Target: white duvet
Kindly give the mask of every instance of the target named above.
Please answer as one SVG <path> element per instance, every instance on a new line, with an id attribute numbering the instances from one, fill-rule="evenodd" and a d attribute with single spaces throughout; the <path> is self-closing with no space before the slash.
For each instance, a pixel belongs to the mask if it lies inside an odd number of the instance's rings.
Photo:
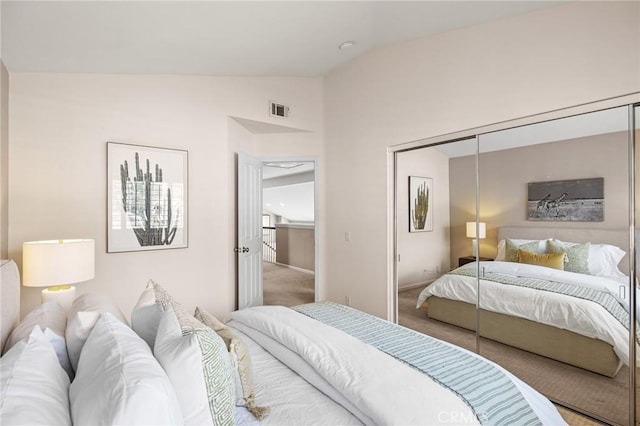
<path id="1" fill-rule="evenodd" d="M 269 353 L 256 342 L 238 329 L 234 328 L 236 335 L 245 342 L 248 348 L 251 361 L 256 405 L 270 407 L 270 414 L 264 419 L 259 421 L 243 407 L 236 407 L 236 426 L 282 426 L 286 425 L 297 426 L 362 426 L 362 422 L 343 407 L 333 401 L 303 378 Z"/>
<path id="2" fill-rule="evenodd" d="M 232 320 L 228 325 L 243 332 L 316 387 L 341 404 L 366 424 L 389 425 L 425 425 L 449 423 L 464 424 L 478 424 L 477 418 L 465 402 L 448 389 L 435 382 L 427 376 L 351 336 L 341 331 L 287 308 L 275 306 L 265 306 L 245 309 L 232 313 Z M 557 411 L 548 400 L 522 382 L 503 370 L 514 382 L 544 424 L 556 425 L 565 424 Z"/>
<path id="3" fill-rule="evenodd" d="M 602 306 L 594 302 L 561 294 L 524 287 L 503 284 L 481 279 L 483 272 L 497 272 L 522 277 L 540 278 L 549 280 L 574 283 L 589 288 L 605 291 L 613 295 L 628 312 L 628 279 L 587 275 L 520 263 L 494 261 L 496 262 L 480 262 L 480 307 L 486 310 L 518 317 L 572 331 L 585 336 L 602 340 L 612 345 L 617 356 L 628 366 L 629 331 Z M 421 292 L 418 299 L 417 308 L 421 307 L 428 297 L 433 296 L 476 304 L 478 300 L 476 278 L 451 274 L 446 274 L 439 278 Z"/>

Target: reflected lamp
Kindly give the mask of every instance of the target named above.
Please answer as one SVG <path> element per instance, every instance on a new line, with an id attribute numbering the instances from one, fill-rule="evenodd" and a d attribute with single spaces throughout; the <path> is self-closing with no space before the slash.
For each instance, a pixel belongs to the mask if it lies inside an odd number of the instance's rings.
<path id="1" fill-rule="evenodd" d="M 57 300 L 65 310 L 69 309 L 76 295 L 76 288 L 72 284 L 87 281 L 95 277 L 95 241 L 91 239 L 64 239 L 60 240 L 33 241 L 23 243 L 23 287 L 48 287 L 41 292 L 42 303 L 48 300 Z"/>
<path id="2" fill-rule="evenodd" d="M 472 248 L 473 246 L 473 256 L 476 257 L 478 256 L 478 246 L 477 239 L 482 239 L 486 238 L 486 223 L 482 222 L 477 223 L 478 226 L 476 226 L 476 222 L 466 222 L 466 237 L 473 239 Z M 478 232 L 476 235 L 476 230 Z"/>

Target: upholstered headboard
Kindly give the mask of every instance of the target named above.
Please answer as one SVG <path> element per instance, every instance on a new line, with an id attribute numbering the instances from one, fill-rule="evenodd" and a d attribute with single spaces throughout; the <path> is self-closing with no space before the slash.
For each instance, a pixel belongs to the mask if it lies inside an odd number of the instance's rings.
<path id="1" fill-rule="evenodd" d="M 5 341 L 12 329 L 16 326 L 19 321 L 20 313 L 20 280 L 18 268 L 14 261 L 6 260 L 0 260 L 0 310 L 1 314 L 0 321 L 1 335 L 0 350 L 4 347 Z"/>
<path id="2" fill-rule="evenodd" d="M 621 261 L 619 265 L 620 270 L 628 275 L 629 261 L 629 229 L 570 228 L 534 227 L 523 227 L 507 226 L 498 229 L 498 242 L 504 238 L 521 239 L 545 239 L 552 238 L 567 242 L 574 242 L 583 243 L 587 242 L 614 245 L 624 250 L 627 254 Z"/>

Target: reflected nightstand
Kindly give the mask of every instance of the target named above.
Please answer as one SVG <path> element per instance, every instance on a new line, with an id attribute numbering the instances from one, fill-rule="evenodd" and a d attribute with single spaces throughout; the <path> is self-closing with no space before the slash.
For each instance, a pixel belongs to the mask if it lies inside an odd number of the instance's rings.
<path id="1" fill-rule="evenodd" d="M 464 265 L 468 263 L 475 262 L 477 257 L 473 256 L 465 256 L 459 258 L 459 267 Z M 495 259 L 484 257 L 479 257 L 480 262 L 481 261 L 492 261 Z"/>

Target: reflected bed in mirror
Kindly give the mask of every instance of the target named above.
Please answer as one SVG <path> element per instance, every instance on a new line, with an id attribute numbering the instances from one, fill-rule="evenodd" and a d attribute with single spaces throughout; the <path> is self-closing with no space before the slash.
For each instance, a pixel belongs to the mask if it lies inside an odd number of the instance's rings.
<path id="1" fill-rule="evenodd" d="M 499 230 L 499 251 L 495 262 L 480 262 L 478 270 L 475 263 L 465 265 L 446 274 L 422 291 L 418 300 L 418 307 L 425 307 L 429 317 L 475 331 L 476 318 L 477 286 L 476 273 L 480 271 L 480 335 L 484 337 L 613 378 L 624 364 L 628 365 L 628 277 L 619 270 L 627 270 L 620 262 L 626 253 L 620 248 L 628 238 L 628 230 L 603 230 L 597 229 L 504 227 Z M 560 256 L 562 264 L 560 269 L 517 261 L 519 251 L 541 254 L 538 259 Z"/>

